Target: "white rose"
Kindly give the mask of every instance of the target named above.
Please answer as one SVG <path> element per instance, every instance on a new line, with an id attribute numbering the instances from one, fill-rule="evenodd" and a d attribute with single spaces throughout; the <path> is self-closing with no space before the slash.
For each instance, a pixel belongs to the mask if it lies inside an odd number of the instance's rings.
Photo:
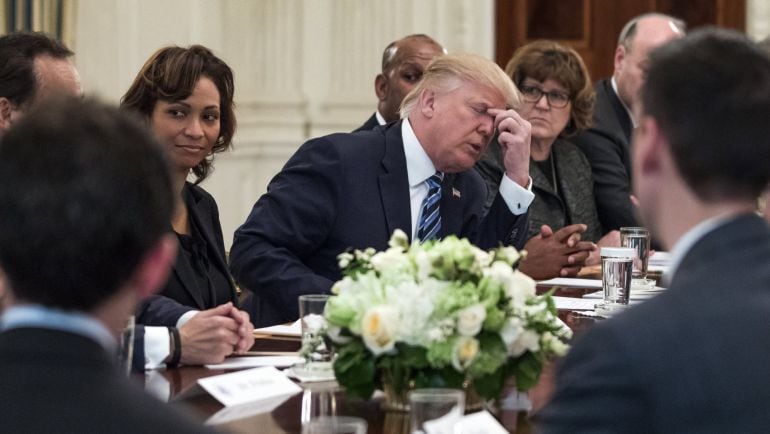
<path id="1" fill-rule="evenodd" d="M 453 367 L 458 371 L 462 372 L 471 364 L 478 354 L 479 350 L 479 342 L 477 339 L 470 337 L 460 337 L 457 341 L 454 348 L 452 360 Z"/>
<path id="2" fill-rule="evenodd" d="M 509 349 L 509 354 L 514 357 L 518 357 L 527 351 L 535 352 L 539 350 L 540 347 L 539 342 L 539 337 L 537 333 L 529 330 L 524 330 L 519 336 L 518 338 Z"/>
<path id="3" fill-rule="evenodd" d="M 502 339 L 511 354 L 511 349 L 516 341 L 518 340 L 519 336 L 524 330 L 522 322 L 519 318 L 510 318 L 503 326 L 500 333 Z"/>
<path id="4" fill-rule="evenodd" d="M 457 329 L 459 334 L 463 336 L 475 336 L 480 332 L 484 321 L 486 317 L 486 310 L 482 304 L 475 304 L 459 311 L 457 321 Z"/>
<path id="5" fill-rule="evenodd" d="M 515 269 L 510 278 L 506 283 L 505 289 L 507 294 L 512 298 L 515 304 L 523 304 L 528 299 L 535 296 L 536 292 L 536 282 L 531 278 L 525 274 Z"/>
<path id="6" fill-rule="evenodd" d="M 367 310 L 362 319 L 361 328 L 361 332 L 364 342 L 367 347 L 375 356 L 393 350 L 396 341 L 395 332 L 398 328 L 398 315 L 394 308 L 387 306 L 376 306 Z"/>

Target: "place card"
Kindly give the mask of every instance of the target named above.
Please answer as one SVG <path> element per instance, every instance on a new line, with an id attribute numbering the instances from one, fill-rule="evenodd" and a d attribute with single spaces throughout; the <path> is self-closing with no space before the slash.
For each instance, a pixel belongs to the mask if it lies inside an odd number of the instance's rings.
<path id="1" fill-rule="evenodd" d="M 261 328 L 253 330 L 255 335 L 268 335 L 279 336 L 296 337 L 300 338 L 302 334 L 301 323 L 299 319 L 293 323 L 289 324 L 283 324 Z"/>
<path id="2" fill-rule="evenodd" d="M 299 393 L 302 389 L 274 367 L 262 367 L 199 379 L 198 384 L 226 407 Z"/>
<path id="3" fill-rule="evenodd" d="M 298 363 L 304 362 L 304 358 L 295 355 L 293 356 L 288 355 L 286 356 L 242 356 L 228 357 L 223 363 L 217 364 L 204 365 L 209 369 L 239 369 L 261 367 L 267 366 L 282 367 L 288 367 Z"/>
<path id="4" fill-rule="evenodd" d="M 482 411 L 466 415 L 462 417 L 455 427 L 455 431 L 464 434 L 508 434 L 508 432 L 487 410 Z"/>
<path id="5" fill-rule="evenodd" d="M 293 395 L 285 395 L 280 397 L 252 402 L 223 408 L 206 420 L 205 424 L 210 425 L 215 425 L 222 424 L 260 414 L 269 413 L 289 399 Z"/>

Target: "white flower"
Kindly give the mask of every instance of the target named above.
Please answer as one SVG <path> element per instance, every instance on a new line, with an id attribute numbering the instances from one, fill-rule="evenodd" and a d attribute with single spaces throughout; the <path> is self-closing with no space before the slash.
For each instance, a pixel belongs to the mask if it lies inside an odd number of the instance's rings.
<path id="1" fill-rule="evenodd" d="M 514 270 L 505 287 L 506 293 L 512 298 L 515 304 L 523 304 L 526 300 L 536 296 L 536 282 L 531 278 L 525 274 L 517 270 Z"/>
<path id="2" fill-rule="evenodd" d="M 399 326 L 398 321 L 398 314 L 391 306 L 374 306 L 367 310 L 362 319 L 361 328 L 361 332 L 364 342 L 367 347 L 375 356 L 393 350 L 395 343 L 395 332 Z"/>
<path id="3" fill-rule="evenodd" d="M 302 319 L 303 329 L 309 333 L 316 334 L 324 328 L 326 321 L 323 315 L 319 314 L 307 314 Z"/>
<path id="4" fill-rule="evenodd" d="M 509 347 L 509 354 L 514 357 L 518 357 L 527 351 L 536 352 L 540 349 L 538 333 L 530 330 L 524 330 L 518 337 L 511 347 Z"/>
<path id="5" fill-rule="evenodd" d="M 457 321 L 457 329 L 460 335 L 465 336 L 475 336 L 480 332 L 485 318 L 486 318 L 486 310 L 482 304 L 475 304 L 459 311 Z"/>
<path id="6" fill-rule="evenodd" d="M 402 250 L 409 246 L 409 241 L 408 237 L 404 231 L 400 229 L 396 229 L 393 233 L 388 243 L 389 247 L 394 248 L 398 248 Z"/>
<path id="7" fill-rule="evenodd" d="M 563 356 L 568 352 L 569 346 L 563 342 L 560 339 L 549 332 L 545 332 L 542 337 L 543 346 L 557 356 Z"/>
<path id="8" fill-rule="evenodd" d="M 453 367 L 458 371 L 462 372 L 471 364 L 478 354 L 479 350 L 479 342 L 477 339 L 470 337 L 460 337 L 457 341 L 454 348 L 452 360 Z"/>
<path id="9" fill-rule="evenodd" d="M 511 349 L 516 341 L 517 341 L 520 335 L 524 330 L 522 320 L 518 318 L 514 317 L 505 322 L 500 332 L 501 337 L 503 341 L 508 349 L 509 354 L 511 353 Z"/>

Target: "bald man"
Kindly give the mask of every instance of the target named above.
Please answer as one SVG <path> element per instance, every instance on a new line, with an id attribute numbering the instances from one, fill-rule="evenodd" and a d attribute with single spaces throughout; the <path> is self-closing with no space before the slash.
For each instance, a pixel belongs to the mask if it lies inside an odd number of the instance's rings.
<path id="1" fill-rule="evenodd" d="M 585 154 L 591 163 L 598 214 L 604 233 L 626 226 L 638 226 L 631 194 L 631 182 L 632 178 L 630 144 L 631 135 L 636 122 L 632 114 L 638 103 L 639 91 L 645 80 L 649 52 L 673 39 L 682 37 L 685 32 L 685 22 L 656 12 L 638 16 L 630 20 L 621 31 L 614 57 L 614 72 L 611 78 L 596 82 L 596 103 L 592 127 L 575 137 L 574 141 Z"/>
<path id="2" fill-rule="evenodd" d="M 446 52 L 442 46 L 429 36 L 422 34 L 413 34 L 390 43 L 383 52 L 382 65 L 382 72 L 375 77 L 375 91 L 378 98 L 377 111 L 361 126 L 354 131 L 370 130 L 379 125 L 383 125 L 398 120 L 401 103 L 404 98 L 420 80 L 429 62 L 435 57 Z"/>

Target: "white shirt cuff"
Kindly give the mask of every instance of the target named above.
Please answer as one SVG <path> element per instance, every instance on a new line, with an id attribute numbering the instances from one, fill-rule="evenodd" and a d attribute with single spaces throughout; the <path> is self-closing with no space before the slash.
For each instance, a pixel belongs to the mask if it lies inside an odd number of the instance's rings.
<path id="1" fill-rule="evenodd" d="M 200 311 L 196 310 L 191 310 L 182 315 L 178 320 L 176 324 L 176 328 L 178 329 L 180 328 L 188 321 Z"/>
<path id="2" fill-rule="evenodd" d="M 504 174 L 499 187 L 499 192 L 510 210 L 515 215 L 520 215 L 526 213 L 535 196 L 531 191 L 532 185 L 532 180 L 530 176 L 526 189 L 522 187 Z"/>
<path id="3" fill-rule="evenodd" d="M 169 340 L 169 331 L 167 327 L 157 327 L 145 326 L 144 338 L 145 368 L 147 370 L 156 369 L 165 366 L 164 362 L 170 353 Z"/>

